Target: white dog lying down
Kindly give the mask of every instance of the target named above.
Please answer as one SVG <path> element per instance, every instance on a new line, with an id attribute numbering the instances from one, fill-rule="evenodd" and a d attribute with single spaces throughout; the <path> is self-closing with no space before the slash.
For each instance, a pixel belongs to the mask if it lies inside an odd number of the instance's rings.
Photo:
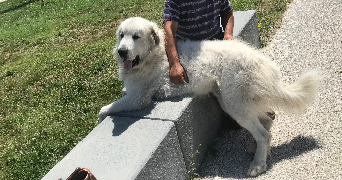
<path id="1" fill-rule="evenodd" d="M 100 123 L 107 115 L 122 111 L 131 111 L 141 109 L 150 105 L 153 98 L 160 98 L 177 96 L 192 93 L 200 95 L 212 92 L 217 98 L 223 110 L 251 133 L 257 142 L 254 158 L 248 171 L 248 176 L 256 176 L 266 170 L 266 161 L 270 136 L 269 130 L 271 123 L 270 118 L 265 117 L 269 108 L 278 108 L 289 111 L 303 110 L 314 98 L 321 78 L 315 70 L 309 72 L 301 76 L 297 81 L 290 85 L 286 85 L 280 81 L 280 71 L 276 64 L 257 50 L 237 40 L 223 41 L 194 41 L 178 42 L 177 47 L 180 61 L 186 71 L 190 82 L 183 85 L 175 85 L 169 81 L 169 65 L 165 50 L 164 33 L 156 24 L 139 17 L 135 17 L 123 21 L 117 31 L 117 45 L 114 51 L 119 68 L 119 79 L 123 81 L 126 91 L 126 95 L 117 101 L 102 108 L 99 114 Z M 260 123 L 259 118 L 267 120 Z"/>

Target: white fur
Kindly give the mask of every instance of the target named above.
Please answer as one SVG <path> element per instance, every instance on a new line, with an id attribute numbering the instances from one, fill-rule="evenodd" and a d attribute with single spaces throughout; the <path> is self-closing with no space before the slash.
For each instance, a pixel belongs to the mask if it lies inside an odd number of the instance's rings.
<path id="1" fill-rule="evenodd" d="M 290 85 L 286 85 L 280 81 L 280 71 L 276 64 L 257 50 L 237 40 L 219 41 L 194 41 L 179 42 L 177 46 L 179 56 L 181 63 L 185 69 L 189 78 L 189 83 L 182 85 L 173 85 L 169 79 L 169 66 L 167 57 L 165 52 L 164 33 L 156 24 L 141 18 L 130 18 L 121 23 L 117 31 L 118 44 L 114 51 L 115 55 L 120 48 L 128 50 L 127 60 L 133 60 L 136 56 L 140 56 L 140 64 L 129 70 L 123 68 L 123 59 L 118 55 L 116 59 L 119 66 L 119 78 L 124 81 L 126 92 L 124 97 L 113 103 L 103 107 L 98 115 L 100 123 L 106 116 L 116 112 L 138 110 L 150 105 L 153 98 L 159 98 L 170 97 L 193 93 L 198 95 L 212 93 L 216 96 L 223 110 L 251 133 L 257 142 L 254 159 L 248 171 L 248 176 L 256 176 L 266 170 L 266 160 L 270 135 L 269 131 L 271 120 L 262 124 L 258 118 L 264 117 L 269 108 L 279 108 L 289 111 L 296 111 L 304 108 L 314 97 L 321 78 L 316 71 L 312 71 L 300 77 L 298 81 Z M 132 39 L 133 35 L 138 35 L 139 39 Z"/>

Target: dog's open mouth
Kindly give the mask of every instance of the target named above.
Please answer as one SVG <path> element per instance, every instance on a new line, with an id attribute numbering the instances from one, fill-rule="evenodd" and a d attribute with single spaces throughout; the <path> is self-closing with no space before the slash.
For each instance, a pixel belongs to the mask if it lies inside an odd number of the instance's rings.
<path id="1" fill-rule="evenodd" d="M 139 64 L 140 60 L 139 56 L 135 56 L 137 57 L 133 60 L 124 60 L 124 67 L 126 70 L 130 70 L 131 69 L 135 66 Z"/>

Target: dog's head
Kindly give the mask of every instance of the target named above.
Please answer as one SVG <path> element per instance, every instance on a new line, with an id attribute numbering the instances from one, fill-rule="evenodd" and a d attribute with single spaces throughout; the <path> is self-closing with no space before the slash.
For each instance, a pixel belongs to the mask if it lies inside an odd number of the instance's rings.
<path id="1" fill-rule="evenodd" d="M 155 48 L 159 48 L 163 37 L 161 37 L 163 33 L 161 31 L 156 24 L 149 21 L 145 19 L 139 17 L 135 17 L 126 20 L 121 23 L 116 33 L 117 37 L 117 45 L 114 49 L 114 53 L 117 55 L 117 59 L 120 69 L 124 68 L 124 70 L 128 71 L 139 66 L 144 63 L 147 58 L 146 57 L 153 53 Z"/>

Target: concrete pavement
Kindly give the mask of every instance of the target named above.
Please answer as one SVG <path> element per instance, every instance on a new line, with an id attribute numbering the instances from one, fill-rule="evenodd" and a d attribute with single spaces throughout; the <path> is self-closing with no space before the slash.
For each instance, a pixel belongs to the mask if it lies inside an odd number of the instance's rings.
<path id="1" fill-rule="evenodd" d="M 320 68 L 325 78 L 316 100 L 303 114 L 295 115 L 278 112 L 272 128 L 271 155 L 268 159 L 268 168 L 267 172 L 253 179 L 316 179 L 342 179 L 342 73 L 338 72 L 342 69 L 342 0 L 294 0 L 284 15 L 282 27 L 277 32 L 272 41 L 264 50 L 281 68 L 282 80 L 289 83 L 293 82 L 303 73 L 311 69 Z M 200 171 L 201 176 L 205 179 L 244 179 L 252 158 L 246 151 L 246 146 L 253 137 L 245 130 L 236 130 L 226 129 L 221 132 L 216 144 L 206 156 Z"/>

